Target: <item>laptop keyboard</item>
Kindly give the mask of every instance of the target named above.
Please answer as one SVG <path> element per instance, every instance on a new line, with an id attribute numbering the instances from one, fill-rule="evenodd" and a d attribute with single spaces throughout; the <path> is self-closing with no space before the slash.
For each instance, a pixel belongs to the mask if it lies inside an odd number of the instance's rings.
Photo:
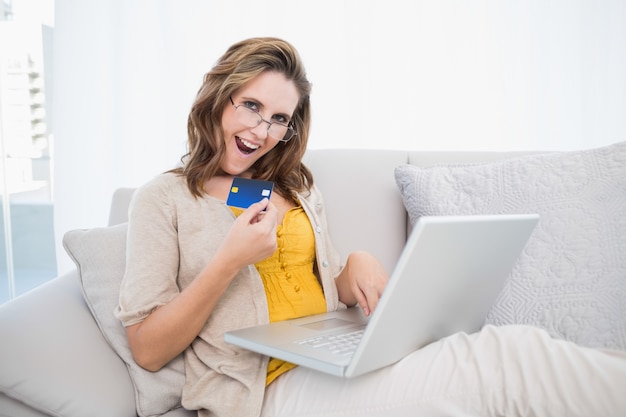
<path id="1" fill-rule="evenodd" d="M 323 349 L 331 352 L 332 353 L 347 356 L 351 356 L 354 352 L 360 341 L 364 331 L 363 329 L 343 334 L 334 334 L 318 336 L 302 340 L 296 343 L 303 345 L 306 345 L 318 349 Z"/>

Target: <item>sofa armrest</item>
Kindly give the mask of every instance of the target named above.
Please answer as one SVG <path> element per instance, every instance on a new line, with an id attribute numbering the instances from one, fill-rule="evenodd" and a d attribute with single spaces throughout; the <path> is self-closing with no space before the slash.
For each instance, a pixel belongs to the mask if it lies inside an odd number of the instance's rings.
<path id="1" fill-rule="evenodd" d="M 2 339 L 0 346 L 0 392 L 5 395 L 46 414 L 68 416 L 136 416 L 133 388 L 126 366 L 109 346 L 99 330 L 83 298 L 76 271 L 74 270 L 0 306 L 0 332 Z"/>

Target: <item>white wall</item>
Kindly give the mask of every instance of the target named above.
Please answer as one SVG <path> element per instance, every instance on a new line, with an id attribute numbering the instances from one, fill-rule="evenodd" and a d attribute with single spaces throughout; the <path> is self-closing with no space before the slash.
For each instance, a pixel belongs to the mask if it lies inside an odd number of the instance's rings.
<path id="1" fill-rule="evenodd" d="M 246 37 L 265 35 L 285 37 L 301 51 L 314 87 L 312 99 L 314 119 L 310 148 L 341 147 L 442 150 L 519 150 L 526 149 L 569 150 L 601 146 L 626 139 L 626 4 L 621 0 L 473 0 L 385 0 L 336 0 L 302 2 L 269 0 L 210 1 L 206 0 L 55 0 L 55 225 L 58 241 L 66 230 L 106 225 L 110 194 L 119 186 L 137 186 L 176 164 L 185 151 L 187 112 L 204 73 L 230 44 Z M 61 249 L 58 256 L 60 272 L 72 265 Z"/>

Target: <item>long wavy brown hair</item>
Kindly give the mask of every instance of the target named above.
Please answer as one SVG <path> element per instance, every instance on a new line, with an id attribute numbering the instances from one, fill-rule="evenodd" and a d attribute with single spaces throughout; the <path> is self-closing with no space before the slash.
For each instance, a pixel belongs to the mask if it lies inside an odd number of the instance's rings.
<path id="1" fill-rule="evenodd" d="M 310 189 L 313 184 L 313 176 L 301 161 L 307 147 L 311 119 L 310 110 L 310 98 L 311 84 L 308 80 L 300 56 L 294 47 L 286 41 L 276 38 L 265 37 L 247 39 L 231 46 L 205 76 L 188 117 L 188 153 L 182 158 L 183 166 L 173 171 L 186 177 L 187 184 L 192 194 L 200 198 L 204 193 L 203 184 L 218 173 L 225 150 L 224 135 L 221 123 L 222 113 L 230 103 L 230 97 L 241 87 L 262 73 L 268 71 L 279 72 L 294 83 L 300 98 L 291 120 L 292 126 L 298 134 L 287 142 L 279 142 L 276 146 L 253 165 L 253 178 L 274 181 L 274 190 L 284 197 L 295 199 L 295 193 Z"/>

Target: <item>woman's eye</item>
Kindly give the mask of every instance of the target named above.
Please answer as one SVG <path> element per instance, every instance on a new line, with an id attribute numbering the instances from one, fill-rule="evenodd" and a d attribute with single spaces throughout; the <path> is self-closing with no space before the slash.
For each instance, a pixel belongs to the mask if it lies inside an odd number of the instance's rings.
<path id="1" fill-rule="evenodd" d="M 257 103 L 250 101 L 244 101 L 243 104 L 246 108 L 250 109 L 257 112 L 259 111 L 259 107 Z"/>
<path id="2" fill-rule="evenodd" d="M 286 125 L 289 123 L 289 119 L 286 116 L 282 115 L 276 115 L 272 117 L 273 121 L 277 122 L 278 123 Z"/>

